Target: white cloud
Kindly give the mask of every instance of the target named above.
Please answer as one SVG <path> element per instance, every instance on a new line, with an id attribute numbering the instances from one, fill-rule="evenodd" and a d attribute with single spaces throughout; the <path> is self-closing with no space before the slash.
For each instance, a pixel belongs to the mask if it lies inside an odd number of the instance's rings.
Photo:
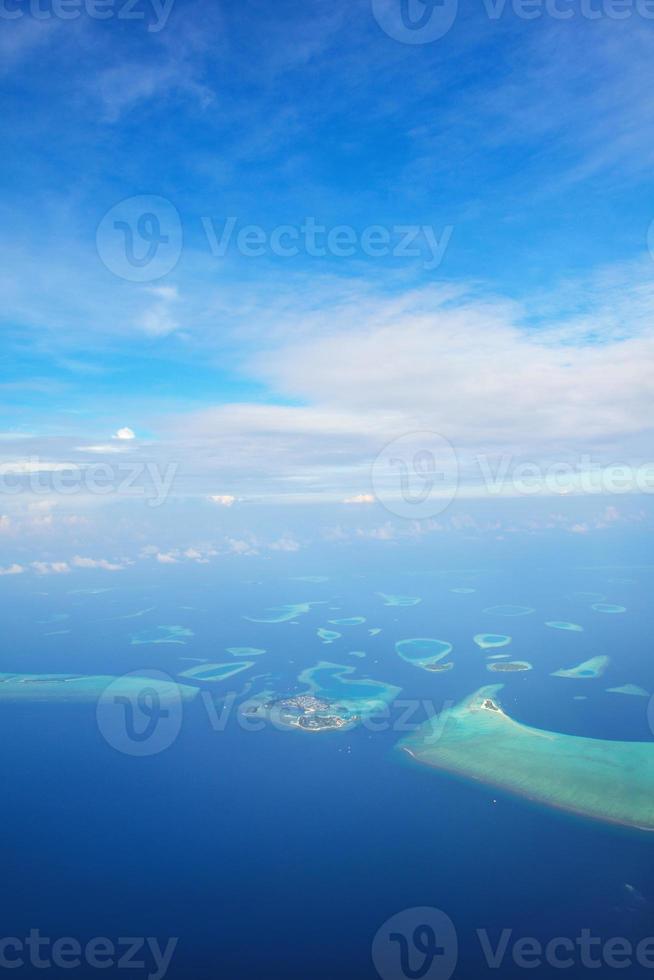
<path id="1" fill-rule="evenodd" d="M 375 499 L 374 495 L 367 493 L 361 493 L 345 499 L 342 503 L 349 504 L 371 504 L 375 503 Z"/>
<path id="2" fill-rule="evenodd" d="M 259 551 L 254 542 L 243 539 L 238 539 L 228 538 L 226 541 L 227 548 L 230 553 L 238 555 L 248 555 L 246 556 L 258 555 Z"/>
<path id="3" fill-rule="evenodd" d="M 53 562 L 41 561 L 35 561 L 31 563 L 31 567 L 39 574 L 43 575 L 50 574 L 65 574 L 71 571 L 70 565 L 65 561 L 57 561 Z"/>
<path id="4" fill-rule="evenodd" d="M 256 356 L 250 366 L 255 377 L 270 384 L 275 398 L 288 404 L 231 403 L 174 419 L 169 434 L 194 451 L 193 466 L 207 481 L 217 470 L 248 499 L 327 500 L 373 503 L 369 492 L 372 464 L 381 450 L 397 437 L 423 430 L 441 435 L 453 446 L 461 469 L 460 493 L 486 493 L 480 474 L 480 457 L 494 465 L 508 455 L 511 464 L 578 462 L 584 454 L 603 464 L 650 460 L 654 410 L 654 284 L 649 269 L 631 268 L 635 290 L 627 288 L 628 270 L 600 274 L 580 292 L 593 300 L 581 314 L 566 291 L 523 307 L 511 302 L 483 300 L 451 289 L 413 291 L 393 298 L 349 297 L 347 304 L 336 303 L 300 330 L 300 339 L 287 340 Z M 225 503 L 223 496 L 213 495 L 214 502 Z"/>
<path id="5" fill-rule="evenodd" d="M 143 311 L 137 319 L 137 326 L 150 337 L 164 337 L 176 331 L 179 325 L 172 312 L 172 304 L 179 299 L 177 288 L 173 286 L 154 286 L 146 288 L 146 292 L 154 297 L 154 301 Z"/>
<path id="6" fill-rule="evenodd" d="M 129 427 L 123 427 L 118 429 L 112 438 L 118 440 L 135 440 L 135 432 Z"/>
<path id="7" fill-rule="evenodd" d="M 235 502 L 236 498 L 231 495 L 210 495 L 208 499 L 215 504 L 227 507 L 231 507 Z"/>
<path id="8" fill-rule="evenodd" d="M 384 525 L 368 529 L 357 528 L 356 532 L 356 536 L 360 538 L 368 538 L 374 540 L 385 541 L 389 541 L 397 539 L 398 535 L 396 528 L 389 522 Z"/>
<path id="9" fill-rule="evenodd" d="M 297 540 L 290 535 L 286 535 L 281 538 L 272 542 L 268 546 L 272 551 L 293 552 L 297 552 L 301 546 Z"/>
<path id="10" fill-rule="evenodd" d="M 161 564 L 171 564 L 178 563 L 178 558 L 174 554 L 169 552 L 165 553 L 156 553 L 156 560 Z"/>
<path id="11" fill-rule="evenodd" d="M 15 563 L 4 567 L 0 567 L 0 576 L 5 576 L 21 574 L 25 571 L 24 567 L 22 565 Z"/>
<path id="12" fill-rule="evenodd" d="M 80 452 L 85 452 L 97 454 L 106 454 L 119 453 L 123 451 L 121 447 L 109 444 L 98 444 L 96 445 L 80 446 L 75 448 Z"/>
<path id="13" fill-rule="evenodd" d="M 109 571 L 116 571 L 123 570 L 129 562 L 124 561 L 120 563 L 112 562 L 106 559 L 94 559 L 80 556 L 76 556 L 71 559 L 71 564 L 77 568 L 96 569 L 101 569 Z"/>

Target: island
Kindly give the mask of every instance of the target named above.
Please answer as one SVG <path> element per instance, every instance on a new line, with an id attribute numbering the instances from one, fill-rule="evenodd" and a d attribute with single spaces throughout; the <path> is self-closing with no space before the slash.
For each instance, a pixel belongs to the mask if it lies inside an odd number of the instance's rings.
<path id="1" fill-rule="evenodd" d="M 306 693 L 278 698 L 266 694 L 264 698 L 244 706 L 243 713 L 246 717 L 262 717 L 277 727 L 296 729 L 313 733 L 346 729 L 355 726 L 360 720 L 357 715 L 335 709 L 329 702 Z"/>
<path id="2" fill-rule="evenodd" d="M 397 641 L 395 645 L 396 653 L 404 660 L 418 667 L 428 667 L 443 659 L 453 650 L 453 646 L 450 642 L 438 639 L 437 638 L 413 638 Z"/>
<path id="3" fill-rule="evenodd" d="M 342 634 L 336 631 L 326 629 L 326 628 L 321 627 L 317 629 L 317 636 L 325 642 L 330 643 L 337 639 L 341 638 Z"/>
<path id="4" fill-rule="evenodd" d="M 423 601 L 420 597 L 380 593 L 376 593 L 383 598 L 385 606 L 404 607 L 415 606 Z"/>
<path id="5" fill-rule="evenodd" d="M 575 679 L 587 679 L 600 677 L 605 671 L 610 661 L 609 656 L 597 656 L 585 661 L 574 667 L 566 669 L 562 668 L 553 672 L 552 676 L 572 678 Z"/>
<path id="6" fill-rule="evenodd" d="M 531 614 L 535 612 L 533 608 L 519 605 L 503 604 L 504 605 L 499 605 L 488 607 L 483 610 L 486 613 L 509 617 L 517 617 Z"/>
<path id="7" fill-rule="evenodd" d="M 524 661 L 498 661 L 491 663 L 487 663 L 487 670 L 494 672 L 511 672 L 528 671 L 533 669 L 533 665 L 528 662 Z"/>
<path id="8" fill-rule="evenodd" d="M 318 602 L 305 602 L 301 603 L 289 604 L 273 607 L 269 607 L 266 611 L 266 615 L 259 617 L 244 616 L 243 618 L 251 622 L 272 624 L 286 622 L 290 621 L 301 615 L 307 614 L 314 605 L 323 604 Z"/>
<path id="9" fill-rule="evenodd" d="M 366 718 L 385 710 L 387 706 L 399 695 L 401 689 L 391 684 L 367 677 L 359 677 L 354 666 L 338 664 L 325 661 L 321 661 L 313 667 L 307 668 L 298 675 L 298 682 L 308 687 L 307 694 L 336 707 L 338 713 Z"/>
<path id="10" fill-rule="evenodd" d="M 137 698 L 144 689 L 154 690 L 162 704 L 194 699 L 199 692 L 198 688 L 157 677 L 149 676 L 145 670 L 142 676 L 131 674 L 120 676 L 100 675 L 46 674 L 20 674 L 0 673 L 0 700 L 13 701 L 82 702 L 91 703 L 98 701 L 107 689 L 111 688 L 111 697 Z"/>
<path id="11" fill-rule="evenodd" d="M 583 628 L 581 625 L 565 621 L 547 621 L 545 625 L 551 628 L 566 631 L 579 632 L 583 632 Z"/>
<path id="12" fill-rule="evenodd" d="M 640 686 L 629 683 L 624 685 L 608 688 L 606 692 L 615 693 L 632 696 L 646 697 L 646 698 L 650 697 L 649 692 Z"/>
<path id="13" fill-rule="evenodd" d="M 274 727 L 300 729 L 305 731 L 320 732 L 349 729 L 357 725 L 366 719 L 386 710 L 389 703 L 397 697 L 401 689 L 393 685 L 367 677 L 357 677 L 356 667 L 321 661 L 313 667 L 306 668 L 298 676 L 298 683 L 304 686 L 299 692 L 279 694 L 267 688 L 250 699 L 238 709 L 244 718 L 262 718 L 270 722 Z"/>
<path id="14" fill-rule="evenodd" d="M 569 735 L 528 726 L 511 718 L 503 709 L 497 697 L 503 685 L 493 685 L 482 688 L 452 708 L 429 720 L 399 742 L 397 748 L 413 762 L 492 786 L 544 805 L 598 820 L 647 831 L 654 831 L 654 742 L 616 741 Z"/>
<path id="15" fill-rule="evenodd" d="M 477 646 L 483 649 L 498 648 L 505 646 L 511 643 L 512 637 L 504 634 L 497 634 L 482 633 L 474 635 L 473 640 Z"/>
<path id="16" fill-rule="evenodd" d="M 177 625 L 160 625 L 150 629 L 143 630 L 130 636 L 130 643 L 134 645 L 157 644 L 185 644 L 188 638 L 194 635 L 193 631 L 185 627 Z"/>
<path id="17" fill-rule="evenodd" d="M 195 681 L 210 682 L 217 682 L 225 680 L 253 666 L 255 661 L 233 661 L 228 663 L 204 663 L 200 666 L 191 668 L 180 672 L 179 676 L 192 679 Z"/>

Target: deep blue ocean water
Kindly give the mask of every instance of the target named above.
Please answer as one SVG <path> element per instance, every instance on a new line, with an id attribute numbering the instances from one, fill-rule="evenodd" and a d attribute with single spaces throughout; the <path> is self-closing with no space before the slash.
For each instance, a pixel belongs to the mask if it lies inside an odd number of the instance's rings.
<path id="1" fill-rule="evenodd" d="M 399 733 L 365 729 L 315 735 L 274 730 L 244 731 L 232 717 L 221 732 L 214 730 L 202 699 L 186 705 L 181 732 L 170 748 L 145 759 L 119 753 L 101 737 L 93 705 L 1 704 L 0 731 L 4 793 L 2 812 L 2 936 L 25 936 L 32 927 L 51 937 L 179 937 L 168 977 L 376 978 L 371 957 L 372 938 L 385 920 L 404 909 L 431 905 L 449 914 L 460 938 L 457 977 L 499 975 L 485 966 L 474 931 L 486 928 L 494 939 L 505 926 L 517 936 L 576 937 L 584 927 L 605 939 L 620 935 L 636 942 L 654 932 L 654 837 L 576 818 L 406 762 L 395 749 Z M 535 543 L 512 555 L 400 550 L 281 555 L 273 561 L 234 559 L 213 565 L 170 567 L 4 581 L 0 593 L 3 630 L 0 669 L 5 672 L 118 674 L 152 667 L 174 675 L 192 665 L 184 656 L 227 661 L 226 646 L 259 646 L 268 650 L 249 671 L 202 690 L 241 691 L 250 676 L 273 672 L 279 693 L 291 692 L 300 670 L 326 659 L 403 688 L 400 697 L 432 701 L 436 709 L 487 684 L 505 681 L 502 702 L 511 715 L 531 725 L 604 738 L 651 739 L 646 699 L 607 694 L 605 688 L 632 682 L 654 691 L 650 606 L 654 572 L 637 541 L 603 554 L 585 552 L 586 545 L 567 544 L 544 553 Z M 453 671 L 429 673 L 402 661 L 393 650 L 397 639 L 429 636 L 453 642 Z M 171 623 L 193 630 L 186 644 L 131 645 L 129 634 Z M 551 671 L 602 654 L 612 659 L 605 677 L 586 681 L 550 677 Z M 246 621 L 272 606 L 307 601 L 324 603 L 292 622 L 265 624 Z M 533 672 L 504 677 L 486 672 L 485 653 L 505 652 L 534 664 Z M 315 634 L 330 618 L 366 616 L 366 624 L 340 629 L 344 637 L 326 646 Z M 506 650 L 482 652 L 471 640 L 477 632 L 508 632 L 514 640 Z M 578 592 L 596 592 L 628 609 L 623 615 L 599 615 Z M 533 615 L 507 619 L 483 611 L 505 602 L 534 607 Z M 407 608 L 386 607 L 378 592 L 419 596 L 423 602 Z M 545 628 L 547 620 L 568 620 L 585 626 L 582 634 Z M 499 976 L 525 975 L 508 957 Z M 538 977 L 572 972 L 546 967 L 530 971 Z M 155 610 L 135 619 L 119 618 L 150 606 Z M 653 971 L 635 967 L 620 974 L 649 976 Z M 298 581 L 299 576 L 326 575 L 325 582 Z M 351 650 L 366 650 L 366 660 L 347 656 Z M 44 975 L 25 967 L 14 975 Z M 252 694 L 270 683 L 256 680 Z"/>

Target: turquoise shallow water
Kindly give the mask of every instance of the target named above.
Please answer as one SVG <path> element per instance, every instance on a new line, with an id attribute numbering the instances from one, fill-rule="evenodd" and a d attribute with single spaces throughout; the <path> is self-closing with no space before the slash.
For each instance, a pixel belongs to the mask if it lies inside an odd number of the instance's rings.
<path id="1" fill-rule="evenodd" d="M 433 638 L 423 637 L 403 639 L 396 642 L 395 647 L 396 651 L 400 657 L 408 662 L 418 666 L 422 666 L 436 663 L 446 657 L 454 649 L 451 642 Z"/>
<path id="2" fill-rule="evenodd" d="M 322 661 L 314 667 L 306 668 L 298 677 L 299 682 L 306 685 L 316 696 L 333 702 L 337 706 L 343 706 L 351 713 L 368 715 L 394 700 L 400 694 L 400 688 L 377 679 L 368 679 L 359 677 L 356 667 Z"/>

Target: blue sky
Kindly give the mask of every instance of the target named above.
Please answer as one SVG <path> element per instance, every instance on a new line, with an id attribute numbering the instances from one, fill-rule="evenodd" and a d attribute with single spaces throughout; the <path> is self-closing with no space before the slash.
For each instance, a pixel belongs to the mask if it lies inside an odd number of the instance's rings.
<path id="1" fill-rule="evenodd" d="M 370 466 L 387 444 L 413 431 L 435 431 L 455 446 L 466 496 L 480 497 L 478 459 L 507 456 L 545 469 L 562 461 L 582 472 L 589 464 L 643 467 L 651 459 L 653 262 L 648 247 L 654 138 L 654 96 L 648 83 L 653 23 L 636 5 L 616 16 L 607 2 L 559 5 L 573 13 L 564 20 L 543 7 L 533 20 L 518 16 L 513 6 L 462 2 L 446 34 L 425 44 L 403 43 L 383 30 L 379 21 L 397 22 L 398 0 L 346 3 L 137 3 L 127 20 L 120 0 L 98 21 L 82 3 L 64 20 L 50 4 L 6 3 L 0 39 L 3 96 L 2 289 L 0 469 L 27 474 L 71 463 L 82 468 L 119 459 L 177 467 L 171 492 L 205 512 L 208 498 L 234 498 L 221 509 L 233 515 L 240 504 L 374 503 Z M 34 486 L 0 501 L 6 529 L 31 528 L 30 509 L 87 516 L 116 501 L 116 494 L 33 497 Z M 162 273 L 125 264 L 125 227 L 131 223 L 136 253 L 149 245 L 137 235 L 137 218 L 154 213 L 157 234 L 168 234 Z M 229 218 L 234 228 L 228 248 L 215 248 Z M 307 221 L 322 228 L 317 246 L 307 245 Z M 237 244 L 248 225 L 256 245 Z M 115 438 L 127 426 L 135 438 Z"/>

